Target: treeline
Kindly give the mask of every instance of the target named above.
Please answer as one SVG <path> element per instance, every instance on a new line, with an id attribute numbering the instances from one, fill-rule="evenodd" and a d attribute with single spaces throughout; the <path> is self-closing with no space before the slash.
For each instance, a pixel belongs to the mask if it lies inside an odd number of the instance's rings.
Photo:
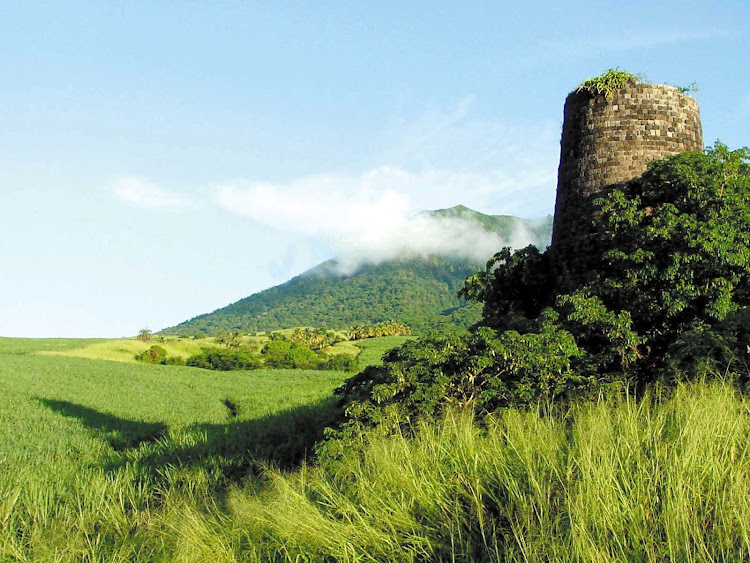
<path id="1" fill-rule="evenodd" d="M 387 336 L 411 335 L 411 329 L 405 323 L 393 321 L 387 321 L 373 324 L 359 325 L 351 326 L 347 333 L 347 340 L 357 340 Z"/>
<path id="2" fill-rule="evenodd" d="M 325 351 L 334 344 L 344 339 L 332 331 L 310 328 L 299 328 L 288 334 L 273 332 L 266 343 L 257 351 L 249 345 L 243 343 L 242 334 L 237 331 L 220 333 L 215 340 L 220 346 L 210 347 L 185 359 L 178 356 L 170 356 L 162 346 L 154 345 L 134 357 L 137 361 L 151 364 L 170 365 L 183 365 L 221 371 L 263 369 L 310 369 L 321 370 L 356 371 L 357 365 L 356 356 L 344 353 L 336 354 Z"/>

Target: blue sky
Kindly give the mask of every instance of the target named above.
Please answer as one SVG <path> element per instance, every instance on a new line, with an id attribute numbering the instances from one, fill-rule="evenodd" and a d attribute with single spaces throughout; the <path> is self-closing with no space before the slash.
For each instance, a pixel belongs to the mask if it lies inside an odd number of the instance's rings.
<path id="1" fill-rule="evenodd" d="M 537 217 L 552 213 L 564 97 L 581 81 L 612 67 L 643 73 L 653 82 L 685 85 L 697 81 L 706 144 L 719 139 L 733 148 L 750 144 L 750 1 L 702 1 L 642 2 L 104 2 L 0 2 L 0 336 L 125 336 L 147 327 L 154 331 L 219 307 L 287 279 L 337 253 L 355 238 L 396 228 L 417 211 L 463 204 L 486 213 Z"/>

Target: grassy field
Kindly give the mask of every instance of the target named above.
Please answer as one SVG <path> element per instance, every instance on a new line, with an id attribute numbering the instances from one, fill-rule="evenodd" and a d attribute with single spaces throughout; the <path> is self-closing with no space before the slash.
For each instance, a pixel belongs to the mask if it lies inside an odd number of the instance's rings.
<path id="1" fill-rule="evenodd" d="M 76 349 L 99 343 L 105 342 L 107 339 L 44 339 L 22 338 L 14 338 L 0 337 L 0 353 L 7 355 L 20 354 L 25 355 L 37 352 L 62 352 Z"/>
<path id="2" fill-rule="evenodd" d="M 557 417 L 509 409 L 480 424 L 464 413 L 454 411 L 439 421 L 424 421 L 393 436 L 373 431 L 342 449 L 343 456 L 299 465 L 337 414 L 330 392 L 346 378 L 344 373 L 294 370 L 221 372 L 38 354 L 46 349 L 59 351 L 97 342 L 0 339 L 0 561 L 666 561 L 730 561 L 750 559 L 750 400 L 723 382 L 684 384 L 665 396 L 624 397 L 579 404 Z M 404 338 L 358 341 L 367 363 Z"/>
<path id="3" fill-rule="evenodd" d="M 398 346 L 409 340 L 416 338 L 415 336 L 385 336 L 387 337 L 374 338 L 361 340 L 350 343 L 360 349 L 361 351 L 357 357 L 358 362 L 358 366 L 360 370 L 367 366 L 381 364 L 382 356 L 390 349 Z"/>
<path id="4" fill-rule="evenodd" d="M 322 436 L 322 429 L 336 415 L 330 400 L 331 391 L 347 376 L 341 372 L 286 370 L 219 373 L 192 368 L 144 365 L 39 354 L 44 351 L 65 351 L 84 344 L 88 349 L 108 343 L 87 341 L 0 339 L 0 535 L 0 557 L 22 560 L 148 560 L 159 555 L 159 542 L 142 543 L 141 534 L 157 508 L 164 507 L 172 497 L 207 499 L 227 484 L 262 470 L 252 460 L 261 458 L 286 467 L 295 463 Z"/>
<path id="5" fill-rule="evenodd" d="M 136 363 L 135 356 L 155 345 L 162 346 L 170 357 L 175 356 L 185 359 L 217 344 L 214 338 L 193 339 L 170 336 L 166 337 L 157 337 L 147 342 L 142 341 L 135 338 L 74 340 L 65 339 L 20 339 L 14 343 L 15 339 L 0 339 L 0 350 L 18 350 L 14 353 L 26 353 L 35 352 L 42 355 L 50 355 L 114 361 L 129 363 Z M 268 340 L 268 335 L 261 333 L 254 336 L 243 336 L 242 341 L 243 346 L 257 354 Z M 326 350 L 334 354 L 346 354 L 357 356 L 360 352 L 360 348 L 352 342 L 343 341 Z M 291 333 L 293 329 L 278 332 Z M 21 344 L 25 340 L 29 342 Z"/>

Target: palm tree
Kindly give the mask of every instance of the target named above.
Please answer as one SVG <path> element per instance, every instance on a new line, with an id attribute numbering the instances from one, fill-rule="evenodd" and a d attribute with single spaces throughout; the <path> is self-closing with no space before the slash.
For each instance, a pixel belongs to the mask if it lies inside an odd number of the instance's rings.
<path id="1" fill-rule="evenodd" d="M 152 338 L 152 332 L 149 328 L 145 328 L 140 330 L 137 336 L 137 339 L 146 342 L 150 341 Z"/>

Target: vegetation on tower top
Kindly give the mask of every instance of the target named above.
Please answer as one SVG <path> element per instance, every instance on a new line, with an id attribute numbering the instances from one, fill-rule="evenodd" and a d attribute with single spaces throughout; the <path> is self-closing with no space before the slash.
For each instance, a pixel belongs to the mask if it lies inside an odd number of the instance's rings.
<path id="1" fill-rule="evenodd" d="M 592 96 L 604 95 L 606 98 L 610 98 L 615 90 L 623 88 L 627 86 L 643 82 L 642 77 L 616 68 L 614 69 L 609 69 L 599 76 L 593 77 L 586 80 L 575 90 L 575 93 L 586 93 Z"/>

